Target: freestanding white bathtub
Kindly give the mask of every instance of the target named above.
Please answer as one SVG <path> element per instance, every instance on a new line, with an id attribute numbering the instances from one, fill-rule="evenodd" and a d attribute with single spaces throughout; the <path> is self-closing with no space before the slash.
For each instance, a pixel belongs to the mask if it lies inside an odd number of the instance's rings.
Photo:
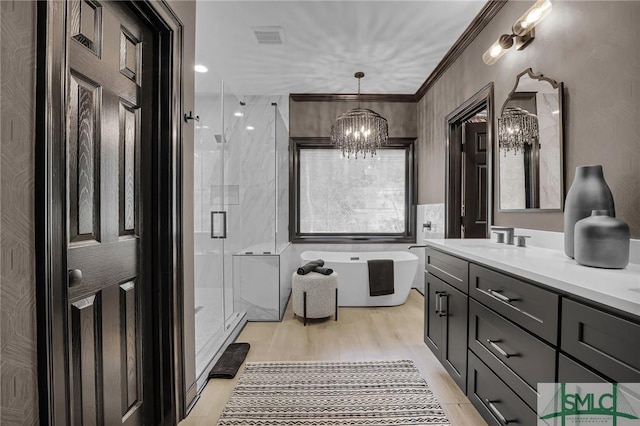
<path id="1" fill-rule="evenodd" d="M 301 254 L 302 263 L 322 258 L 325 262 L 324 267 L 333 269 L 338 275 L 338 306 L 394 306 L 404 304 L 411 289 L 418 265 L 418 257 L 411 253 L 399 251 L 381 252 L 339 252 L 317 251 L 306 251 Z M 368 266 L 366 261 L 375 259 L 394 259 L 394 295 L 369 296 Z"/>

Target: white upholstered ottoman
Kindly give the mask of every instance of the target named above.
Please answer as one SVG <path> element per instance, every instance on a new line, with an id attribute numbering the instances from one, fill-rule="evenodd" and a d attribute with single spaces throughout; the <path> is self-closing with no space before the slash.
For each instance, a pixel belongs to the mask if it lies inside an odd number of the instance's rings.
<path id="1" fill-rule="evenodd" d="M 338 316 L 337 291 L 337 275 L 335 272 L 330 275 L 325 275 L 315 272 L 310 272 L 304 275 L 301 275 L 294 271 L 292 279 L 292 304 L 294 315 L 304 318 L 304 325 L 306 325 L 307 318 L 324 318 L 333 315 L 336 321 Z"/>

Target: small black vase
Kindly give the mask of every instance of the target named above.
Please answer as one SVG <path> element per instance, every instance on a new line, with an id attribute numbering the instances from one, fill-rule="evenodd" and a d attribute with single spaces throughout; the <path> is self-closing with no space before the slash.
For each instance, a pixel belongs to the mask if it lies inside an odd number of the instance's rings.
<path id="1" fill-rule="evenodd" d="M 612 217 L 615 217 L 615 210 L 613 196 L 603 176 L 603 169 L 601 165 L 593 165 L 589 166 L 580 166 L 576 168 L 575 177 L 572 185 L 567 194 L 565 202 L 564 221 L 564 244 L 565 254 L 574 259 L 574 228 L 576 223 L 580 220 L 591 215 L 592 210 L 607 210 Z"/>
<path id="2" fill-rule="evenodd" d="M 575 261 L 582 265 L 601 268 L 618 269 L 624 268 L 629 264 L 630 234 L 629 226 L 625 223 L 608 215 L 608 210 L 593 210 L 592 215 L 577 222 L 575 226 L 574 244 Z"/>

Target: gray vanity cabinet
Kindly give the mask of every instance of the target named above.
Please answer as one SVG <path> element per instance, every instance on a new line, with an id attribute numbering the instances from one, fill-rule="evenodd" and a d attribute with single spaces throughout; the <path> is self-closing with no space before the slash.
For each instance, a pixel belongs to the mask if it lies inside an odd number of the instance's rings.
<path id="1" fill-rule="evenodd" d="M 442 318 L 439 315 L 440 294 L 444 291 L 444 282 L 441 280 L 425 272 L 425 297 L 424 320 L 424 341 L 438 359 L 442 359 L 443 334 L 444 330 Z"/>
<path id="2" fill-rule="evenodd" d="M 469 308 L 469 348 L 534 410 L 537 404 L 537 382 L 555 382 L 555 367 L 556 349 L 549 345 L 472 299 Z"/>
<path id="3" fill-rule="evenodd" d="M 640 325 L 615 315 L 570 299 L 565 298 L 562 305 L 563 311 L 561 350 L 587 365 L 591 366 L 602 375 L 616 382 L 640 383 Z"/>
<path id="4" fill-rule="evenodd" d="M 514 424 L 524 426 L 537 426 L 537 417 L 534 411 L 523 402 L 496 374 L 473 353 L 469 350 L 469 368 L 468 375 L 469 384 L 467 394 L 469 399 L 488 424 L 492 426 L 502 426 L 508 424 Z"/>
<path id="5" fill-rule="evenodd" d="M 557 345 L 559 308 L 559 295 L 532 285 L 523 281 L 475 264 L 469 264 L 470 295 L 474 298 L 522 327 L 539 336 L 552 344 Z"/>
<path id="6" fill-rule="evenodd" d="M 470 304 L 469 309 L 469 356 L 468 397 L 489 424 L 499 425 L 509 423 L 528 425 L 536 425 L 537 384 L 543 382 L 555 382 L 559 313 L 560 299 L 559 295 L 535 286 L 527 282 L 470 262 L 469 267 Z"/>
<path id="7" fill-rule="evenodd" d="M 466 392 L 467 363 L 468 296 L 458 288 L 465 288 L 460 284 L 466 280 L 466 262 L 448 255 L 437 253 L 439 275 L 447 279 L 447 281 L 443 280 L 429 272 L 436 270 L 432 262 L 436 259 L 432 254 L 426 256 L 425 291 L 424 340 L 427 345 L 438 358 L 454 380 L 462 390 Z M 449 265 L 455 265 L 455 271 L 450 270 Z M 446 269 L 450 272 L 444 273 L 442 269 Z"/>
<path id="8" fill-rule="evenodd" d="M 558 371 L 558 382 L 573 383 L 599 383 L 608 382 L 608 380 L 603 377 L 564 355 L 565 354 L 559 354 Z"/>
<path id="9" fill-rule="evenodd" d="M 432 275 L 437 277 L 465 294 L 469 293 L 468 282 L 468 273 L 469 263 L 466 261 L 451 255 L 440 252 L 431 248 L 427 248 L 425 252 L 425 270 Z"/>
<path id="10" fill-rule="evenodd" d="M 465 391 L 464 381 L 466 377 L 466 395 L 489 425 L 537 425 L 537 383 L 640 382 L 640 320 L 634 315 L 622 315 L 595 302 L 585 301 L 556 287 L 535 282 L 460 257 L 429 247 L 426 252 L 425 341 L 440 360 L 457 384 Z"/>

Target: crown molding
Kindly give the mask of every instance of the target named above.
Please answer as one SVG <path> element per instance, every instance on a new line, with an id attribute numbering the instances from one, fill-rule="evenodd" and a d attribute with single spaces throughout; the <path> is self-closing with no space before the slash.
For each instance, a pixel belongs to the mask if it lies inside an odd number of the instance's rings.
<path id="1" fill-rule="evenodd" d="M 416 101 L 419 101 L 452 64 L 457 60 L 468 46 L 487 25 L 506 3 L 509 0 L 489 0 L 462 34 L 446 54 L 415 94 Z"/>
<path id="2" fill-rule="evenodd" d="M 290 93 L 290 99 L 297 102 L 322 102 L 349 101 L 376 102 L 399 102 L 410 103 L 417 102 L 414 94 L 349 94 L 299 93 Z"/>

